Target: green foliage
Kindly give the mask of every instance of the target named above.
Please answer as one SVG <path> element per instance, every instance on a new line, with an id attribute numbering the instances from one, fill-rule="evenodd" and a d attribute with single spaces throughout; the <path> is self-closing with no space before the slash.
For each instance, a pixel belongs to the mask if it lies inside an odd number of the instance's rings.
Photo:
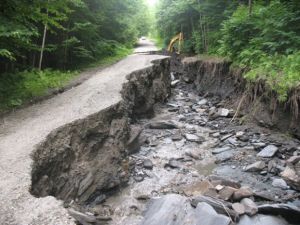
<path id="1" fill-rule="evenodd" d="M 278 0 L 274 0 L 270 4 L 266 5 L 255 4 L 251 17 L 246 6 L 240 6 L 228 20 L 224 21 L 221 31 L 222 37 L 218 51 L 219 54 L 231 58 L 234 62 L 240 66 L 249 68 L 249 72 L 245 73 L 245 77 L 253 81 L 260 79 L 265 80 L 269 87 L 277 93 L 280 101 L 285 101 L 289 90 L 299 85 L 300 77 L 299 62 L 300 32 L 300 8 L 295 8 L 294 3 L 283 3 Z"/>
<path id="2" fill-rule="evenodd" d="M 64 72 L 52 70 L 48 69 L 49 70 L 40 71 L 36 70 L 26 71 L 10 74 L 3 74 L 0 78 L 0 111 L 13 107 L 21 105 L 23 102 L 28 100 L 34 97 L 41 96 L 47 93 L 48 89 L 58 88 L 64 85 L 65 83 L 77 74 L 73 72 Z"/>

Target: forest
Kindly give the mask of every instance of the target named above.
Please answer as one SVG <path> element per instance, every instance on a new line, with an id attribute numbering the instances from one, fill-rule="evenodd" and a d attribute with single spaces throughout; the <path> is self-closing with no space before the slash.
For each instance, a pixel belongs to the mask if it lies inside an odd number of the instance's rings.
<path id="1" fill-rule="evenodd" d="M 244 76 L 250 81 L 265 80 L 270 87 L 276 92 L 280 101 L 285 101 L 288 93 L 291 89 L 299 87 L 300 77 L 300 0 L 180 0 L 161 0 L 156 11 L 158 35 L 165 46 L 173 36 L 180 32 L 184 33 L 184 53 L 198 54 L 228 58 L 237 66 L 245 70 Z"/>
<path id="2" fill-rule="evenodd" d="M 268 84 L 277 94 L 280 101 L 285 101 L 288 93 L 291 89 L 299 87 L 300 75 L 300 0 L 164 0 L 156 1 L 155 7 L 149 7 L 146 0 L 2 0 L 0 6 L 0 111 L 13 108 L 34 97 L 44 95 L 46 90 L 62 86 L 68 81 L 74 78 L 82 68 L 112 63 L 131 53 L 132 49 L 140 36 L 149 36 L 154 38 L 159 46 L 166 48 L 171 38 L 180 32 L 184 33 L 184 40 L 183 53 L 188 54 L 197 54 L 212 57 L 223 57 L 232 61 L 234 66 L 245 70 L 244 76 L 250 81 L 265 80 Z"/>
<path id="3" fill-rule="evenodd" d="M 1 0 L 0 9 L 0 111 L 21 105 L 25 101 L 36 96 L 44 95 L 47 89 L 60 87 L 67 81 L 77 75 L 78 69 L 112 63 L 130 53 L 138 37 L 148 34 L 149 23 L 147 7 L 144 0 L 27 0 Z"/>

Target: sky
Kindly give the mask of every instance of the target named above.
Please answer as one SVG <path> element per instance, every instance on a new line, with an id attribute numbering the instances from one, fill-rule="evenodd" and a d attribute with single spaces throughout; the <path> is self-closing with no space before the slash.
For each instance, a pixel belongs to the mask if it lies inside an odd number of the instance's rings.
<path id="1" fill-rule="evenodd" d="M 147 0 L 148 5 L 152 7 L 159 1 L 157 0 Z"/>

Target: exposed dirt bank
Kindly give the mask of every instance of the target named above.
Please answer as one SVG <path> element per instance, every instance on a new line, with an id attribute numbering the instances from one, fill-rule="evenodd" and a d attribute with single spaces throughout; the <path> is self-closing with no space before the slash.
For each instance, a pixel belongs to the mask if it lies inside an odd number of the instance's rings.
<path id="1" fill-rule="evenodd" d="M 170 82 L 169 59 L 164 59 L 153 62 L 154 66 L 131 73 L 127 76 L 128 82 L 125 83 L 122 90 L 122 101 L 102 111 L 83 119 L 64 126 L 52 132 L 33 154 L 33 159 L 32 184 L 31 191 L 35 196 L 42 197 L 49 195 L 68 201 L 76 199 L 77 202 L 82 203 L 90 201 L 128 181 L 129 172 L 126 164 L 128 153 L 136 149 L 130 149 L 132 143 L 127 141 L 132 137 L 134 142 L 135 129 L 131 133 L 130 122 L 133 118 L 153 113 L 153 107 L 155 103 L 164 101 L 169 96 L 170 90 Z"/>
<path id="2" fill-rule="evenodd" d="M 200 94 L 216 95 L 227 100 L 226 105 L 235 109 L 239 109 L 237 116 L 241 117 L 240 122 L 250 122 L 254 121 L 263 126 L 279 130 L 283 132 L 289 132 L 299 138 L 300 138 L 300 96 L 299 90 L 293 90 L 289 93 L 288 100 L 284 103 L 278 103 L 276 94 L 270 90 L 264 82 L 252 83 L 247 82 L 242 76 L 243 71 L 238 69 L 231 69 L 231 62 L 220 59 L 202 59 L 195 57 L 190 57 L 182 60 L 183 72 L 183 79 L 189 82 L 193 82 Z"/>
<path id="3" fill-rule="evenodd" d="M 114 65 L 98 72 L 92 77 L 80 85 L 69 90 L 52 98 L 26 108 L 18 110 L 2 118 L 0 122 L 0 166 L 1 170 L 0 177 L 0 194 L 1 204 L 6 207 L 0 207 L 0 220 L 1 224 L 18 225 L 29 225 L 44 224 L 63 225 L 74 224 L 73 219 L 69 217 L 67 211 L 60 205 L 63 203 L 50 196 L 43 198 L 36 198 L 29 193 L 31 181 L 31 166 L 32 160 L 30 156 L 36 145 L 45 139 L 48 134 L 59 127 L 80 119 L 85 118 L 120 102 L 122 98 L 120 93 L 123 83 L 126 82 L 126 76 L 134 71 L 151 66 L 151 61 L 156 59 L 165 58 L 164 56 L 135 54 L 126 58 Z"/>

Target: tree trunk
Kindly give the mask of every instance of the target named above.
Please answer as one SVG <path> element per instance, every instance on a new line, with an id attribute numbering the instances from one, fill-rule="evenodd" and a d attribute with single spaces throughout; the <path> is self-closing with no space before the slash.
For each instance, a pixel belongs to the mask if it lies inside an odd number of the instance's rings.
<path id="1" fill-rule="evenodd" d="M 41 70 L 42 66 L 43 56 L 45 45 L 46 36 L 47 30 L 47 22 L 44 26 L 43 38 L 42 43 L 40 54 L 39 67 L 38 66 L 39 70 Z"/>
<path id="2" fill-rule="evenodd" d="M 249 16 L 253 15 L 252 14 L 253 5 L 253 1 L 252 0 L 248 0 L 249 10 Z"/>

